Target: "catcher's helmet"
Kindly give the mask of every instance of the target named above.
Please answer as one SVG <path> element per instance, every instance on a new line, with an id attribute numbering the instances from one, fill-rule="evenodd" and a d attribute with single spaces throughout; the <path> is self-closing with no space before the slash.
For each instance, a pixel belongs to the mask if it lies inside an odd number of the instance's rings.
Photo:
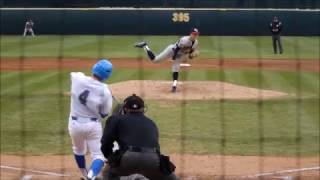
<path id="1" fill-rule="evenodd" d="M 97 77 L 99 78 L 99 80 L 103 81 L 109 78 L 112 73 L 112 69 L 113 67 L 111 62 L 105 59 L 102 59 L 96 63 L 93 67 L 92 70 L 92 74 Z"/>
<path id="2" fill-rule="evenodd" d="M 144 103 L 143 99 L 135 94 L 132 95 L 127 97 L 124 101 L 124 106 L 123 104 L 124 108 L 126 108 L 132 110 L 141 110 L 141 109 L 143 110 L 145 106 Z"/>

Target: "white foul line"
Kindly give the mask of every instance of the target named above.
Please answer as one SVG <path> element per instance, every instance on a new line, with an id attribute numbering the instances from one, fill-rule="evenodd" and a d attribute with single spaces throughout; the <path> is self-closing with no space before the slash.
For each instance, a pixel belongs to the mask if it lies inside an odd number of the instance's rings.
<path id="1" fill-rule="evenodd" d="M 8 169 L 20 171 L 30 172 L 35 173 L 48 175 L 53 176 L 63 177 L 67 177 L 71 175 L 62 174 L 51 172 L 43 171 L 33 170 L 29 170 L 21 168 L 6 166 L 0 166 L 0 167 L 4 169 Z"/>
<path id="2" fill-rule="evenodd" d="M 316 170 L 320 170 L 320 166 L 316 167 L 312 167 L 306 168 L 295 169 L 283 170 L 271 172 L 262 173 L 253 175 L 246 176 L 242 176 L 242 178 L 252 178 L 264 176 L 273 175 L 287 173 L 291 173 L 305 171 Z"/>

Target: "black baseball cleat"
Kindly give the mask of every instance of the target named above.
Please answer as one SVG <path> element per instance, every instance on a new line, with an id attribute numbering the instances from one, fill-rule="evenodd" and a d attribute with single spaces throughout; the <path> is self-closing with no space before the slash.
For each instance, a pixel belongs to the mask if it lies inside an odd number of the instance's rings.
<path id="1" fill-rule="evenodd" d="M 138 48 L 142 48 L 148 44 L 145 42 L 139 42 L 134 45 L 134 46 Z"/>
<path id="2" fill-rule="evenodd" d="M 171 92 L 174 93 L 176 92 L 177 87 L 176 86 L 172 86 Z"/>

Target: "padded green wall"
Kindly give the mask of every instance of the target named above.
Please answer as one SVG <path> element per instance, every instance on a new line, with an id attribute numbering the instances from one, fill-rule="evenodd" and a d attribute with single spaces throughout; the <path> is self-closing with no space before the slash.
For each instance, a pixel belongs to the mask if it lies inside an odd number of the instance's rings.
<path id="1" fill-rule="evenodd" d="M 290 10 L 282 11 L 260 10 L 165 10 L 136 10 L 138 9 L 124 10 L 115 9 L 101 10 L 94 9 L 86 10 L 56 10 L 1 10 L 1 34 L 22 34 L 25 22 L 27 18 L 32 18 L 35 23 L 34 29 L 37 34 L 115 34 L 119 35 L 124 34 L 159 35 L 179 35 L 188 33 L 191 27 L 198 27 L 203 35 L 269 35 L 269 24 L 273 16 L 278 16 L 284 25 L 283 32 L 284 35 L 320 35 L 320 11 L 296 11 Z"/>

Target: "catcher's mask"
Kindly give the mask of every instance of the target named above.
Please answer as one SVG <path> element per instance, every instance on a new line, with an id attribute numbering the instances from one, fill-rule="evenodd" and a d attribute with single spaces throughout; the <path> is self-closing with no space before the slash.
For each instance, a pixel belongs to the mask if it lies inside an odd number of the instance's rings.
<path id="1" fill-rule="evenodd" d="M 145 107 L 143 99 L 135 94 L 134 94 L 130 96 L 129 96 L 124 100 L 124 104 L 123 106 L 126 112 L 144 112 Z"/>

